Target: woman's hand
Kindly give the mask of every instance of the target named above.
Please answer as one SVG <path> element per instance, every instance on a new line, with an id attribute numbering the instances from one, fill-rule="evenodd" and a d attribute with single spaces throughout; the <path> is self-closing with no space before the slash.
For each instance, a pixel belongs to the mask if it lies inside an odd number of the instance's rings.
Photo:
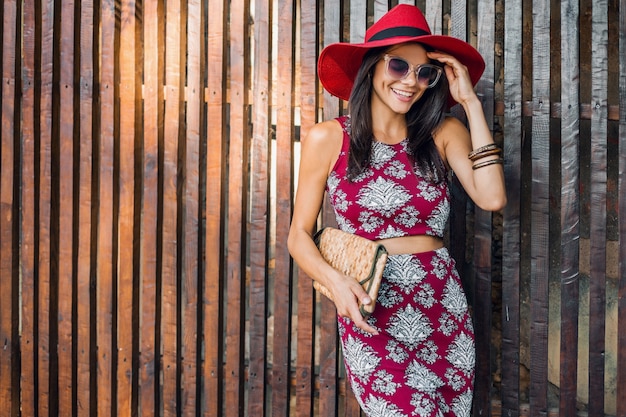
<path id="1" fill-rule="evenodd" d="M 336 271 L 336 275 L 332 276 L 328 281 L 332 283 L 328 289 L 331 291 L 337 312 L 341 317 L 348 318 L 353 322 L 355 326 L 365 332 L 376 335 L 378 334 L 377 329 L 370 325 L 362 315 L 360 311 L 359 305 L 364 304 L 366 305 L 372 302 L 367 293 L 357 281 L 353 278 Z"/>
<path id="2" fill-rule="evenodd" d="M 449 85 L 450 93 L 453 99 L 462 105 L 477 97 L 468 71 L 466 66 L 462 64 L 459 60 L 450 55 L 440 52 L 428 52 L 427 54 L 430 59 L 434 59 L 444 64 L 444 69 Z"/>

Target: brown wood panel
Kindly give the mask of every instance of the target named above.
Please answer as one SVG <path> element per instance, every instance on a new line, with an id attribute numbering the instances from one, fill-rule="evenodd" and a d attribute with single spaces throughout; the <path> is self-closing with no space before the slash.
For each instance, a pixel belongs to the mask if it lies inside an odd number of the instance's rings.
<path id="1" fill-rule="evenodd" d="M 92 221 L 92 198 L 93 146 L 94 64 L 93 44 L 94 40 L 94 3 L 90 0 L 80 2 L 79 51 L 80 56 L 79 67 L 79 122 L 79 145 L 78 194 L 79 200 L 77 216 L 78 222 L 77 262 L 76 273 L 76 299 L 80 300 L 76 308 L 76 390 L 76 416 L 90 416 L 92 411 L 92 368 L 91 357 L 93 344 L 91 338 L 93 328 L 91 279 L 92 275 L 92 260 L 95 255 L 92 251 L 92 232 L 94 225 Z"/>
<path id="2" fill-rule="evenodd" d="M 112 359 L 114 350 L 113 345 L 113 283 L 117 279 L 114 267 L 114 200 L 115 116 L 115 0 L 106 0 L 101 2 L 99 11 L 100 23 L 99 54 L 101 61 L 98 80 L 100 87 L 98 102 L 98 177 L 98 204 L 97 209 L 98 227 L 97 231 L 96 290 L 97 332 L 96 336 L 97 352 L 97 378 L 96 383 L 97 415 L 108 416 L 114 414 L 113 396 L 114 372 Z"/>
<path id="3" fill-rule="evenodd" d="M 271 381 L 272 393 L 272 416 L 287 416 L 289 412 L 290 388 L 291 338 L 291 262 L 287 246 L 287 240 L 292 210 L 292 155 L 294 98 L 292 93 L 294 84 L 294 29 L 293 24 L 294 6 L 291 0 L 278 0 L 278 33 L 277 75 L 276 104 L 276 172 L 277 184 L 276 191 L 275 274 L 273 291 L 274 299 L 274 325 L 272 377 Z"/>
<path id="4" fill-rule="evenodd" d="M 50 395 L 50 341 L 49 335 L 50 325 L 50 283 L 51 237 L 50 233 L 51 217 L 51 160 L 52 138 L 52 114 L 53 54 L 54 3 L 52 0 L 41 4 L 40 15 L 36 14 L 40 19 L 41 36 L 37 37 L 38 43 L 36 47 L 40 54 L 40 90 L 38 94 L 40 98 L 38 127 L 39 131 L 39 141 L 35 150 L 39 152 L 38 185 L 36 192 L 39 198 L 38 203 L 38 228 L 37 257 L 38 282 L 36 290 L 38 294 L 37 307 L 37 318 L 38 324 L 36 345 L 37 349 L 37 407 L 38 415 L 43 416 L 49 415 Z"/>
<path id="5" fill-rule="evenodd" d="M 579 178 L 579 105 L 579 74 L 577 65 L 579 57 L 578 29 L 570 23 L 578 18 L 578 1 L 569 1 L 561 5 L 561 40 L 561 101 L 563 110 L 561 120 L 561 250 L 560 258 L 561 302 L 560 395 L 559 415 L 576 415 L 578 336 L 580 253 L 579 242 L 579 205 L 578 196 L 580 187 Z"/>
<path id="6" fill-rule="evenodd" d="M 226 352 L 224 389 L 225 393 L 224 405 L 227 413 L 235 416 L 243 414 L 244 396 L 243 388 L 244 378 L 244 369 L 243 365 L 245 320 L 244 316 L 246 271 L 243 257 L 246 252 L 246 201 L 244 187 L 247 183 L 247 167 L 248 133 L 247 118 L 248 72 L 246 68 L 249 63 L 248 42 L 249 2 L 245 0 L 231 1 L 230 14 L 230 45 L 228 66 L 230 77 L 229 91 L 230 95 L 228 165 L 228 196 L 226 274 L 227 303 L 226 308 L 226 333 L 225 346 Z"/>
<path id="7" fill-rule="evenodd" d="M 626 179 L 623 174 L 626 170 L 626 152 L 621 151 L 619 158 L 619 171 L 620 175 L 618 187 L 618 201 L 619 211 L 618 215 L 619 227 L 619 260 L 618 307 L 618 327 L 617 331 L 618 337 L 617 356 L 621 358 L 626 357 L 626 231 Z M 619 136 L 619 150 L 626 149 L 626 0 L 620 0 L 619 5 L 619 37 L 618 41 L 619 49 Z M 620 360 L 617 364 L 616 407 L 616 416 L 622 417 L 626 416 L 626 361 Z"/>
<path id="8" fill-rule="evenodd" d="M 247 329 L 250 345 L 248 365 L 248 401 L 247 414 L 251 416 L 265 416 L 267 411 L 265 402 L 267 377 L 266 368 L 272 369 L 275 362 L 269 363 L 267 344 L 268 328 L 266 319 L 271 296 L 277 297 L 268 288 L 268 252 L 269 245 L 268 238 L 271 208 L 268 203 L 269 199 L 269 180 L 270 170 L 268 165 L 271 140 L 270 134 L 271 124 L 270 118 L 271 88 L 270 84 L 271 68 L 271 6 L 266 2 L 255 2 L 254 15 L 254 73 L 251 105 L 253 129 L 251 140 L 250 217 L 250 249 L 249 316 L 249 322 Z"/>
<path id="9" fill-rule="evenodd" d="M 15 1 L 4 1 L 2 15 L 2 106 L 1 114 L 2 124 L 2 139 L 0 150 L 0 277 L 0 341 L 2 348 L 0 352 L 0 403 L 11 416 L 18 414 L 18 404 L 15 400 L 19 397 L 19 389 L 13 378 L 13 372 L 18 356 L 15 348 L 19 342 L 16 337 L 14 325 L 15 318 L 13 308 L 16 277 L 13 270 L 14 266 L 14 257 L 17 251 L 13 244 L 14 214 L 14 192 L 16 169 L 14 158 L 19 151 L 16 147 L 15 139 L 16 135 L 15 115 L 16 107 L 20 104 L 15 101 L 16 80 L 15 75 L 17 38 L 16 40 L 17 5 Z"/>
<path id="10" fill-rule="evenodd" d="M 201 26 L 202 18 L 202 6 L 200 0 L 188 0 L 185 11 L 187 24 L 186 41 L 187 46 L 186 119 L 186 130 L 184 170 L 183 223 L 181 263 L 182 267 L 181 308 L 182 323 L 181 330 L 181 378 L 181 414 L 185 416 L 196 416 L 198 354 L 197 347 L 198 321 L 199 235 L 199 183 L 200 161 L 200 134 L 201 112 L 204 100 L 204 93 L 201 82 L 201 47 L 204 43 Z"/>
<path id="11" fill-rule="evenodd" d="M 591 65 L 591 100 L 594 109 L 591 119 L 591 124 L 590 199 L 590 265 L 589 298 L 589 411 L 591 416 L 604 416 L 605 366 L 606 292 L 606 226 L 607 214 L 606 210 L 607 196 L 607 94 L 608 0 L 592 1 L 592 31 L 591 36 L 592 44 Z"/>
<path id="12" fill-rule="evenodd" d="M 36 342 L 36 319 L 35 262 L 36 239 L 35 208 L 36 202 L 35 177 L 36 140 L 35 131 L 36 110 L 35 85 L 36 68 L 35 61 L 36 48 L 35 35 L 36 31 L 35 2 L 31 0 L 27 0 L 22 5 L 23 18 L 23 30 L 22 87 L 21 95 L 22 117 L 21 174 L 21 188 L 20 199 L 21 221 L 20 225 L 21 247 L 19 262 L 22 281 L 20 288 L 21 294 L 21 309 L 22 325 L 20 343 L 20 374 L 21 408 L 23 415 L 36 415 L 35 407 L 36 403 L 36 354 L 35 350 Z"/>
<path id="13" fill-rule="evenodd" d="M 163 2 L 156 0 L 151 0 L 143 2 L 143 19 L 142 23 L 143 35 L 143 78 L 144 82 L 143 99 L 143 139 L 141 161 L 141 189 L 142 194 L 139 248 L 139 273 L 140 277 L 139 314 L 140 325 L 139 330 L 138 409 L 140 415 L 147 415 L 155 410 L 159 410 L 159 354 L 157 344 L 157 314 L 158 242 L 159 166 L 159 139 L 163 133 L 163 52 L 164 38 L 163 21 Z"/>
<path id="14" fill-rule="evenodd" d="M 135 2 L 131 0 L 121 1 L 119 66 L 119 158 L 118 187 L 119 185 L 118 230 L 117 288 L 116 299 L 116 352 L 116 415 L 121 416 L 131 416 L 133 362 L 133 327 L 134 263 L 135 241 L 134 237 L 135 197 L 135 137 L 136 109 L 138 96 L 136 74 L 136 15 Z"/>
<path id="15" fill-rule="evenodd" d="M 522 0 L 507 1 L 504 26 L 504 138 L 503 149 L 505 177 L 507 192 L 507 205 L 503 211 L 502 295 L 501 394 L 502 414 L 513 417 L 519 417 L 520 378 L 520 269 L 521 223 L 520 225 L 521 198 L 522 120 L 521 85 L 522 73 L 521 69 L 522 51 Z"/>
<path id="16" fill-rule="evenodd" d="M 178 215 L 178 175 L 179 142 L 181 138 L 181 125 L 182 103 L 181 83 L 184 78 L 181 74 L 183 67 L 181 60 L 181 0 L 167 2 L 165 21 L 165 109 L 163 149 L 162 220 L 162 237 L 161 256 L 162 262 L 160 303 L 161 301 L 161 376 L 163 412 L 164 416 L 177 416 L 180 409 L 177 399 L 179 392 L 178 361 L 180 353 L 178 343 L 178 289 L 178 248 L 179 242 L 177 233 Z"/>
<path id="17" fill-rule="evenodd" d="M 58 68 L 59 76 L 58 95 L 54 95 L 58 101 L 54 108 L 58 118 L 58 136 L 52 139 L 59 144 L 53 144 L 53 162 L 59 166 L 53 168 L 58 174 L 58 203 L 58 218 L 54 220 L 53 224 L 57 222 L 58 232 L 56 238 L 58 270 L 57 295 L 53 291 L 52 302 L 57 302 L 57 325 L 58 393 L 58 415 L 72 415 L 72 410 L 74 385 L 72 369 L 74 365 L 72 347 L 74 342 L 72 329 L 73 313 L 72 309 L 73 293 L 73 254 L 74 190 L 73 186 L 74 156 L 74 65 L 75 58 L 74 47 L 74 4 L 72 0 L 61 2 L 60 8 L 59 39 Z M 58 156 L 56 152 L 55 146 L 58 146 Z M 52 134 L 56 135 L 56 128 Z M 53 269 L 55 263 L 53 258 Z"/>
<path id="18" fill-rule="evenodd" d="M 317 295 L 321 301 L 320 308 L 320 315 L 318 327 L 320 336 L 319 341 L 319 403 L 318 416 L 336 416 L 338 412 L 337 401 L 339 393 L 338 387 L 339 381 L 337 376 L 339 347 L 338 343 L 336 310 L 333 302 L 322 296 Z M 323 43 L 322 47 L 341 40 L 340 24 L 341 20 L 340 10 L 336 7 L 324 7 L 323 22 L 324 20 Z M 339 116 L 340 100 L 332 96 L 323 89 L 323 120 L 329 120 Z M 326 197 L 322 211 L 322 225 L 332 225 L 335 221 L 332 209 Z"/>
<path id="19" fill-rule="evenodd" d="M 223 184 L 225 180 L 225 164 L 226 104 L 225 49 L 226 9 L 224 0 L 211 1 L 211 10 L 208 14 L 207 71 L 207 134 L 206 177 L 206 253 L 205 276 L 203 290 L 203 340 L 205 355 L 203 370 L 203 416 L 220 416 L 223 400 L 221 386 L 223 379 L 222 359 L 223 355 L 222 333 L 223 325 L 222 294 L 224 273 L 223 260 L 223 234 L 224 210 L 222 194 L 224 190 Z"/>
<path id="20" fill-rule="evenodd" d="M 532 240 L 531 245 L 531 284 L 530 292 L 531 302 L 530 357 L 530 413 L 534 416 L 547 415 L 547 386 L 548 375 L 547 371 L 548 317 L 548 297 L 549 253 L 547 249 L 549 242 L 549 156 L 550 150 L 549 137 L 550 61 L 550 2 L 546 0 L 534 0 L 533 5 L 532 91 L 533 95 L 532 143 L 532 178 L 531 227 Z"/>
<path id="21" fill-rule="evenodd" d="M 314 342 L 315 338 L 314 327 L 315 316 L 314 311 L 315 298 L 311 279 L 298 269 L 297 274 L 297 314 L 298 318 L 297 327 L 296 390 L 296 417 L 305 417 L 313 415 L 314 378 L 315 374 L 314 351 Z M 317 99 L 316 61 L 318 45 L 316 33 L 317 21 L 315 0 L 302 0 L 300 10 L 300 34 L 301 38 L 300 59 L 300 140 L 303 141 L 316 121 Z"/>

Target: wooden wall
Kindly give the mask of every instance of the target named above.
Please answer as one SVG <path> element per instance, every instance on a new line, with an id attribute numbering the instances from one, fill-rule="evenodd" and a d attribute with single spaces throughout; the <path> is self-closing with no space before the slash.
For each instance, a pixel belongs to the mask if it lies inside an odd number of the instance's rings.
<path id="1" fill-rule="evenodd" d="M 367 27 L 397 1 L 365 0 L 81 0 L 5 0 L 0 11 L 2 47 L 0 178 L 0 416 L 360 416 L 359 409 L 344 380 L 332 304 L 313 293 L 310 279 L 298 273 L 287 251 L 286 240 L 296 184 L 299 142 L 315 122 L 345 113 L 345 104 L 323 92 L 316 81 L 315 60 L 323 45 L 342 40 L 360 41 Z M 449 237 L 473 305 L 477 334 L 476 416 L 626 416 L 626 69 L 626 2 L 622 0 L 442 0 L 417 0 L 435 31 L 471 41 L 485 57 L 488 69 L 477 87 L 495 138 L 504 148 L 509 204 L 503 212 L 492 215 L 475 209 L 457 189 Z M 327 206 L 321 216 L 323 224 L 333 222 Z"/>

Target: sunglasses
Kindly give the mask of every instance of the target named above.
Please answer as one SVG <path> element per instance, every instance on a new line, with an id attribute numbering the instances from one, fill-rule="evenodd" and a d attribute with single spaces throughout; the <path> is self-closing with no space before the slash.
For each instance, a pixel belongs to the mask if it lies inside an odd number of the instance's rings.
<path id="1" fill-rule="evenodd" d="M 430 64 L 422 64 L 413 66 L 404 59 L 386 54 L 384 58 L 386 65 L 386 71 L 387 75 L 396 80 L 404 80 L 411 72 L 415 72 L 416 79 L 419 84 L 430 88 L 436 85 L 442 73 L 442 68 L 438 66 Z"/>

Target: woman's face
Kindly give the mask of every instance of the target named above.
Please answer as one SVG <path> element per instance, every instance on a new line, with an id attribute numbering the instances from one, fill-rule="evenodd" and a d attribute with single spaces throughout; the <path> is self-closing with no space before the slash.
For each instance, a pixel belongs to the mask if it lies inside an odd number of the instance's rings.
<path id="1" fill-rule="evenodd" d="M 373 85 L 372 100 L 372 111 L 373 115 L 378 110 L 382 110 L 386 107 L 396 113 L 406 114 L 409 110 L 422 96 L 428 87 L 422 78 L 418 83 L 415 69 L 419 66 L 430 62 L 424 47 L 414 42 L 391 47 L 375 65 L 372 80 Z M 408 75 L 401 79 L 395 74 L 393 65 L 397 63 L 404 64 L 400 61 L 389 61 L 393 58 L 397 58 L 408 63 L 411 70 Z"/>

